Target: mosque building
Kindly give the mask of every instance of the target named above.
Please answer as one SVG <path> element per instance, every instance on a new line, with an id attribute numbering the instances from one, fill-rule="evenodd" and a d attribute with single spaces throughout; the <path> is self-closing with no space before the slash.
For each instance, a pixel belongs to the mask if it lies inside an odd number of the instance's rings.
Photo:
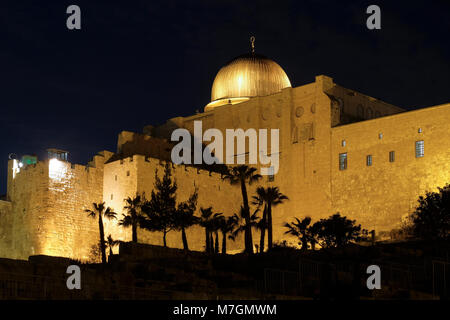
<path id="1" fill-rule="evenodd" d="M 314 221 L 338 212 L 362 225 L 364 229 L 373 230 L 379 239 L 387 238 L 390 231 L 400 226 L 403 219 L 415 209 L 418 197 L 450 182 L 450 103 L 409 111 L 336 84 L 332 78 L 322 75 L 316 76 L 314 82 L 293 88 L 286 73 L 275 61 L 256 53 L 253 46 L 251 51 L 230 61 L 219 70 L 212 85 L 211 100 L 201 112 L 185 117 L 176 117 L 159 126 L 146 126 L 141 133 L 124 131 L 119 134 L 116 152 L 101 151 L 86 165 L 71 164 L 68 160 L 68 151 L 49 149 L 48 159 L 42 160 L 28 156 L 8 161 L 7 195 L 0 203 L 0 257 L 27 259 L 31 255 L 39 254 L 88 259 L 92 246 L 98 243 L 98 225 L 96 220 L 88 217 L 83 209 L 91 208 L 93 202 L 104 202 L 121 216 L 125 198 L 140 193 L 151 194 L 155 179 L 155 169 L 161 176 L 166 163 L 170 164 L 178 186 L 177 200 L 184 202 L 197 187 L 199 195 L 198 208 L 212 206 L 215 212 L 221 212 L 227 216 L 238 212 L 242 202 L 241 189 L 222 179 L 222 167 L 171 163 L 171 134 L 175 129 L 184 128 L 194 134 L 194 121 L 201 121 L 203 130 L 215 128 L 224 132 L 228 129 L 279 129 L 279 169 L 275 174 L 264 176 L 260 183 L 250 187 L 248 192 L 251 197 L 257 186 L 276 186 L 290 199 L 273 210 L 274 241 L 288 239 L 282 224 L 308 215 Z M 204 233 L 200 226 L 194 226 L 186 231 L 190 249 L 204 251 Z M 114 239 L 131 241 L 131 229 L 122 228 L 114 221 L 105 221 L 105 235 L 111 234 Z M 162 245 L 162 235 L 156 231 L 152 233 L 138 229 L 139 242 Z M 180 232 L 173 231 L 168 234 L 167 243 L 169 247 L 182 247 Z M 242 252 L 244 241 L 239 239 L 228 244 L 231 252 Z M 249 158 L 247 153 L 235 155 Z M 260 240 L 254 236 L 255 245 Z"/>

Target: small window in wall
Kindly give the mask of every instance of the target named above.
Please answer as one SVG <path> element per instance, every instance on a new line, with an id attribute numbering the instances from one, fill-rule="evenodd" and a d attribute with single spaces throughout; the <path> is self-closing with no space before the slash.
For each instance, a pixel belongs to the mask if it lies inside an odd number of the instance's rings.
<path id="1" fill-rule="evenodd" d="M 130 176 L 130 171 L 127 171 L 127 176 Z"/>
<path id="2" fill-rule="evenodd" d="M 379 139 L 382 139 L 383 137 L 383 133 L 379 133 Z"/>
<path id="3" fill-rule="evenodd" d="M 395 151 L 390 151 L 389 154 L 389 160 L 390 162 L 394 162 L 395 160 Z"/>
<path id="4" fill-rule="evenodd" d="M 367 155 L 366 160 L 366 165 L 368 166 L 372 166 L 372 155 Z"/>
<path id="5" fill-rule="evenodd" d="M 115 175 L 115 181 L 117 181 L 117 175 Z"/>
<path id="6" fill-rule="evenodd" d="M 346 146 L 346 140 L 342 140 L 342 144 L 341 142 L 343 148 L 344 147 Z"/>
<path id="7" fill-rule="evenodd" d="M 339 154 L 339 170 L 346 170 L 347 168 L 347 153 L 343 153 Z"/>
<path id="8" fill-rule="evenodd" d="M 415 150 L 416 158 L 423 157 L 424 155 L 424 141 L 422 140 L 420 141 L 416 141 L 415 146 Z"/>
<path id="9" fill-rule="evenodd" d="M 110 199 L 113 200 L 113 195 L 112 193 Z"/>

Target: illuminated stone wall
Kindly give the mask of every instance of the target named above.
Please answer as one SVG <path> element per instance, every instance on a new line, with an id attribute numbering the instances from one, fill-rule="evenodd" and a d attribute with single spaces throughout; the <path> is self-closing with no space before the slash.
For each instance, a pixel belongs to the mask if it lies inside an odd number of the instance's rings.
<path id="1" fill-rule="evenodd" d="M 338 211 L 362 224 L 364 228 L 375 229 L 377 233 L 397 227 L 404 216 L 412 211 L 420 194 L 450 182 L 450 124 L 450 104 L 408 112 L 375 99 L 335 85 L 330 77 L 318 76 L 314 83 L 294 88 L 287 88 L 274 95 L 254 98 L 240 104 L 219 106 L 210 111 L 191 116 L 171 119 L 165 126 L 153 128 L 151 132 L 166 135 L 178 126 L 193 131 L 194 120 L 202 120 L 203 129 L 216 128 L 222 131 L 233 128 L 280 129 L 280 169 L 271 183 L 266 175 L 259 184 L 265 186 L 278 186 L 291 200 L 273 209 L 274 242 L 288 238 L 282 225 L 298 217 L 312 216 L 314 222 Z M 64 163 L 55 167 L 47 160 L 23 169 L 13 178 L 11 161 L 8 170 L 8 201 L 0 201 L 0 257 L 25 258 L 33 254 L 47 254 L 87 259 L 92 245 L 98 243 L 98 221 L 90 218 L 82 211 L 94 202 L 104 202 L 121 215 L 126 197 L 145 192 L 149 198 L 153 188 L 155 169 L 162 175 L 165 162 L 138 154 L 145 151 L 141 147 L 149 141 L 159 141 L 152 153 L 167 156 L 164 141 L 156 137 L 148 138 L 142 137 L 135 143 L 135 134 L 127 132 L 119 135 L 118 150 L 126 154 L 100 153 L 86 166 Z M 238 211 L 242 203 L 239 186 L 231 186 L 217 174 L 187 166 L 173 166 L 173 172 L 178 184 L 178 202 L 185 200 L 199 186 L 199 207 L 213 206 L 215 212 L 222 212 L 228 216 Z M 204 230 L 197 226 L 188 230 L 187 235 L 191 250 L 204 250 Z M 119 227 L 116 220 L 106 222 L 106 235 L 111 234 L 114 239 L 131 240 L 131 229 Z M 141 242 L 162 245 L 162 234 L 138 230 L 138 237 Z M 167 239 L 168 246 L 182 248 L 180 232 L 171 231 Z M 425 140 L 425 155 L 422 159 L 414 156 L 416 140 Z M 345 151 L 348 155 L 348 169 L 340 172 L 338 156 Z M 232 253 L 243 249 L 243 238 L 227 243 Z M 366 155 L 373 155 L 372 167 L 366 166 Z M 389 151 L 395 151 L 395 162 L 389 163 Z M 254 243 L 259 244 L 259 233 L 254 231 Z M 257 185 L 248 189 L 250 199 Z M 138 155 L 130 156 L 134 149 Z"/>
<path id="2" fill-rule="evenodd" d="M 155 181 L 155 169 L 161 178 L 164 173 L 164 161 L 139 155 L 105 164 L 104 185 L 104 197 L 107 206 L 113 208 L 115 212 L 120 213 L 119 218 L 122 218 L 123 208 L 125 204 L 124 199 L 128 197 L 133 197 L 137 192 L 145 194 L 149 200 Z M 196 186 L 199 190 L 198 209 L 196 215 L 200 215 L 200 207 L 207 207 L 212 206 L 215 212 L 221 212 L 227 216 L 237 213 L 243 200 L 238 186 L 231 186 L 226 182 L 222 181 L 220 174 L 214 173 L 182 165 L 172 165 L 172 174 L 178 185 L 177 202 L 185 201 L 194 191 Z M 202 251 L 204 247 L 205 239 L 204 229 L 198 226 L 187 229 L 187 236 L 190 249 Z M 111 234 L 113 238 L 127 241 L 131 241 L 131 228 L 126 229 L 117 225 L 117 221 L 106 222 L 106 235 Z M 162 232 L 148 232 L 139 228 L 138 233 L 139 242 L 159 245 L 163 244 Z M 167 237 L 167 245 L 176 248 L 182 248 L 181 233 L 177 231 L 170 231 Z M 242 248 L 242 242 L 239 237 L 235 243 L 228 241 L 228 249 L 232 251 Z"/>
<path id="3" fill-rule="evenodd" d="M 436 191 L 437 187 L 450 182 L 450 104 L 432 107 L 338 127 L 332 129 L 332 197 L 334 211 L 339 211 L 363 224 L 367 229 L 374 229 L 378 232 L 387 231 L 399 226 L 401 219 L 413 211 L 417 203 L 418 196 L 423 194 L 427 191 Z M 415 158 L 415 141 L 424 140 L 425 157 Z M 348 153 L 348 170 L 339 170 L 339 153 Z M 366 155 L 372 155 L 373 166 L 366 166 Z M 395 162 L 389 162 L 389 151 L 395 151 Z M 346 147 L 341 146 L 344 139 Z"/>
<path id="4" fill-rule="evenodd" d="M 83 209 L 91 207 L 92 202 L 101 202 L 103 194 L 103 164 L 105 160 L 104 153 L 97 155 L 88 167 L 55 160 L 40 161 L 36 164 L 22 168 L 9 183 L 10 188 L 8 192 L 11 202 L 11 209 L 8 215 L 0 215 L 1 238 L 6 240 L 0 246 L 0 255 L 4 257 L 27 259 L 29 255 L 43 254 L 88 259 L 91 245 L 98 241 L 98 225 L 95 220 L 88 218 Z"/>
<path id="5" fill-rule="evenodd" d="M 283 223 L 292 221 L 294 217 L 311 216 L 315 220 L 329 216 L 335 212 L 332 201 L 334 189 L 331 184 L 335 162 L 331 157 L 332 127 L 351 121 L 357 121 L 402 112 L 402 109 L 379 100 L 336 85 L 330 77 L 318 76 L 315 82 L 299 87 L 284 89 L 279 93 L 263 97 L 257 97 L 235 105 L 230 104 L 216 107 L 210 111 L 183 118 L 176 118 L 169 120 L 166 126 L 158 127 L 155 131 L 170 133 L 174 126 L 188 129 L 192 134 L 194 130 L 194 121 L 202 121 L 203 132 L 209 128 L 218 128 L 224 133 L 226 129 L 235 128 L 250 129 L 271 128 L 280 130 L 280 169 L 273 182 L 269 181 L 267 175 L 260 183 L 264 186 L 278 186 L 281 192 L 287 195 L 291 200 L 273 209 L 274 241 L 286 239 Z"/>

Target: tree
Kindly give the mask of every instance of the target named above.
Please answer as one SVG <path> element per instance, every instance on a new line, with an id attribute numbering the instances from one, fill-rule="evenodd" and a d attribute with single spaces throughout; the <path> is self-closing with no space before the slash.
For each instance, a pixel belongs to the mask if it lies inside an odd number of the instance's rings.
<path id="1" fill-rule="evenodd" d="M 174 225 L 175 229 L 181 231 L 182 239 L 184 250 L 189 251 L 189 248 L 186 233 L 186 229 L 198 223 L 199 222 L 199 218 L 195 216 L 195 212 L 197 207 L 198 195 L 198 188 L 196 188 L 194 192 L 187 201 L 180 203 L 177 208 L 174 220 Z"/>
<path id="2" fill-rule="evenodd" d="M 425 196 L 420 196 L 418 200 L 419 204 L 411 215 L 410 220 L 412 224 L 412 231 L 413 235 L 421 239 L 428 240 L 446 240 L 450 239 L 450 184 L 448 184 L 442 188 L 438 187 L 438 192 L 427 192 Z"/>
<path id="3" fill-rule="evenodd" d="M 164 247 L 167 247 L 166 236 L 167 238 L 167 233 L 174 229 L 174 218 L 176 211 L 176 197 L 177 185 L 176 181 L 172 180 L 172 174 L 170 164 L 166 163 L 163 178 L 159 178 L 157 168 L 155 171 L 155 178 L 154 189 L 151 194 L 151 199 L 142 206 L 142 211 L 147 216 L 141 223 L 142 227 L 150 231 L 159 231 L 163 233 L 163 243 Z"/>
<path id="4" fill-rule="evenodd" d="M 313 229 L 319 242 L 322 247 L 341 247 L 346 245 L 351 242 L 355 242 L 367 239 L 368 232 L 365 229 L 361 229 L 361 225 L 356 225 L 356 220 L 350 220 L 338 213 L 337 213 L 326 219 L 322 219 L 313 225 Z"/>
<path id="5" fill-rule="evenodd" d="M 224 218 L 222 213 L 214 213 L 214 214 L 211 220 L 211 225 L 210 229 L 211 235 L 214 234 L 215 238 L 214 245 L 212 240 L 211 245 L 213 249 L 212 251 L 217 254 L 218 252 L 219 254 L 219 237 L 218 233 L 220 229 L 222 219 Z"/>
<path id="6" fill-rule="evenodd" d="M 111 257 L 113 255 L 112 248 L 118 245 L 122 241 L 118 240 L 113 240 L 113 239 L 110 233 L 107 238 L 106 245 L 109 248 L 110 254 Z"/>
<path id="7" fill-rule="evenodd" d="M 311 246 L 314 247 L 313 242 L 314 244 L 314 235 L 310 227 L 311 219 L 310 217 L 306 217 L 300 221 L 297 217 L 293 222 L 284 224 L 284 227 L 288 229 L 284 234 L 289 234 L 298 238 L 302 250 L 308 250 L 308 244 L 311 243 Z"/>
<path id="8" fill-rule="evenodd" d="M 205 208 L 201 207 L 203 208 L 200 208 L 201 215 L 199 224 L 205 229 L 205 252 L 210 253 L 212 252 L 211 248 L 212 248 L 210 239 L 210 235 L 211 231 L 210 231 L 212 224 L 213 214 L 212 207 Z"/>
<path id="9" fill-rule="evenodd" d="M 102 258 L 102 263 L 106 265 L 106 247 L 104 233 L 103 217 L 109 220 L 115 219 L 117 214 L 109 207 L 105 208 L 105 202 L 101 203 L 93 203 L 93 210 L 89 209 L 85 209 L 85 212 L 88 213 L 88 216 L 94 218 L 98 217 L 99 235 L 100 237 L 99 242 Z"/>
<path id="10" fill-rule="evenodd" d="M 234 231 L 236 227 L 238 222 L 235 216 L 232 216 L 228 217 L 224 217 L 220 220 L 219 227 L 219 228 L 222 233 L 222 254 L 226 255 L 227 251 L 227 236 Z"/>
<path id="11" fill-rule="evenodd" d="M 254 196 L 254 201 L 259 204 L 264 203 L 265 207 L 267 220 L 268 238 L 268 245 L 269 251 L 273 246 L 273 233 L 272 228 L 273 230 L 272 217 L 272 207 L 282 204 L 286 200 L 288 200 L 288 197 L 281 193 L 278 187 L 267 187 L 269 188 L 257 187 L 257 196 Z M 264 247 L 264 242 L 262 242 L 262 251 Z M 265 228 L 265 222 L 263 226 Z M 264 220 L 264 214 L 263 217 Z"/>
<path id="12" fill-rule="evenodd" d="M 243 214 L 246 221 L 245 240 L 245 252 L 252 254 L 253 252 L 253 244 L 251 227 L 250 218 L 250 211 L 246 184 L 248 183 L 250 185 L 256 182 L 262 178 L 262 176 L 256 173 L 256 168 L 245 166 L 247 165 L 237 165 L 239 166 L 230 167 L 225 175 L 224 175 L 223 179 L 229 181 L 231 185 L 240 185 L 243 201 Z"/>
<path id="13" fill-rule="evenodd" d="M 242 206 L 239 212 L 239 215 L 235 213 L 232 218 L 237 221 L 236 226 L 230 237 L 233 241 L 235 240 L 238 235 L 244 232 L 244 236 L 245 235 L 248 229 L 257 228 L 258 228 L 259 223 L 260 219 L 258 216 L 259 209 L 257 208 L 250 217 L 250 219 L 246 219 L 246 214 L 245 210 Z M 253 253 L 253 249 L 252 247 L 252 251 Z"/>
<path id="14" fill-rule="evenodd" d="M 266 192 L 264 188 L 260 187 L 258 187 L 256 191 L 257 195 L 253 196 L 253 200 L 252 204 L 259 206 L 257 207 L 259 208 L 264 205 L 263 211 L 263 215 L 260 221 L 258 228 L 260 231 L 260 243 L 259 247 L 260 253 L 263 253 L 265 248 L 265 232 L 267 228 L 267 206 L 265 202 L 266 194 Z"/>
<path id="15" fill-rule="evenodd" d="M 141 209 L 145 202 L 145 198 L 143 194 L 142 196 L 137 193 L 134 198 L 129 197 L 123 200 L 127 203 L 124 207 L 125 211 L 126 209 L 127 214 L 123 214 L 123 218 L 119 221 L 119 225 L 126 227 L 132 227 L 132 242 L 137 243 L 138 241 L 137 233 L 137 229 L 141 222 L 143 218 Z"/>

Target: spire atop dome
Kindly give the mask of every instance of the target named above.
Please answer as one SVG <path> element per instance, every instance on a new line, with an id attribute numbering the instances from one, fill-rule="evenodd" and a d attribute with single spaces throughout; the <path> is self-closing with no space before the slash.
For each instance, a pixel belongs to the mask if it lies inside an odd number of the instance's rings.
<path id="1" fill-rule="evenodd" d="M 251 52 L 253 56 L 255 53 L 255 38 L 256 37 L 252 36 L 250 38 L 251 48 Z"/>

